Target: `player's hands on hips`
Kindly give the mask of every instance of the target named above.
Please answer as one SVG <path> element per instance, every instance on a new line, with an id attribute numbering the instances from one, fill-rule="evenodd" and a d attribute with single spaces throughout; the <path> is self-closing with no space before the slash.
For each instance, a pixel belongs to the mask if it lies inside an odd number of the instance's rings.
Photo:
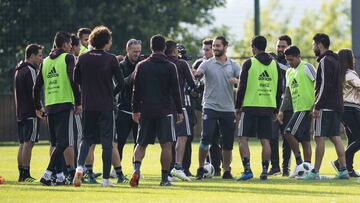
<path id="1" fill-rule="evenodd" d="M 139 123 L 139 122 L 141 115 L 139 112 L 135 113 L 135 111 L 132 115 L 132 120 L 133 118 L 134 122 Z"/>
<path id="2" fill-rule="evenodd" d="M 182 113 L 178 114 L 177 115 L 177 119 L 176 123 L 178 124 L 183 122 L 184 117 Z"/>

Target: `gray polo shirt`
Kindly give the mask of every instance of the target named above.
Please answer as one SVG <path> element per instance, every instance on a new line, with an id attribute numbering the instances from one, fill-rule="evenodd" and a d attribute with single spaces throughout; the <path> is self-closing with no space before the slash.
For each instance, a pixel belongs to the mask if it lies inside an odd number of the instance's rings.
<path id="1" fill-rule="evenodd" d="M 240 65 L 235 62 L 228 57 L 226 63 L 222 64 L 215 59 L 215 56 L 209 59 L 202 62 L 197 70 L 204 74 L 205 82 L 205 86 L 202 103 L 204 109 L 211 109 L 216 111 L 227 112 L 235 112 L 234 103 L 234 98 L 233 85 L 229 81 L 229 79 L 234 77 L 239 78 L 240 70 Z"/>

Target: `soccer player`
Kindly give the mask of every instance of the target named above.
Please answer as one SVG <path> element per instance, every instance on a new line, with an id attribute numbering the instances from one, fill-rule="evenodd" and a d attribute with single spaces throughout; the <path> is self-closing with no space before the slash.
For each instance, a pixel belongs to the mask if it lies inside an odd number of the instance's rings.
<path id="1" fill-rule="evenodd" d="M 36 44 L 29 44 L 25 50 L 25 61 L 21 61 L 16 67 L 14 79 L 14 93 L 16 109 L 16 115 L 18 124 L 19 148 L 17 157 L 19 174 L 18 182 L 32 182 L 36 180 L 30 175 L 30 166 L 33 144 L 38 141 L 39 135 L 38 131 L 39 129 L 39 120 L 36 116 L 36 112 L 34 100 L 32 94 L 33 89 L 36 79 L 36 70 L 42 61 L 43 56 L 42 54 L 43 46 Z"/>
<path id="2" fill-rule="evenodd" d="M 276 118 L 272 123 L 272 136 L 270 140 L 271 154 L 271 167 L 269 171 L 268 170 L 268 175 L 276 175 L 280 174 L 279 147 L 279 132 L 283 137 L 282 152 L 282 176 L 287 177 L 289 176 L 290 159 L 291 153 L 291 149 L 286 139 L 285 138 L 283 133 L 287 124 L 291 117 L 293 113 L 291 97 L 287 97 L 290 99 L 286 106 L 283 106 L 283 120 L 281 124 Z M 291 38 L 287 35 L 281 35 L 278 39 L 276 46 L 277 55 L 274 56 L 280 67 L 283 78 L 282 84 L 285 89 L 286 88 L 285 74 L 289 66 L 285 58 L 284 52 L 286 48 L 292 44 Z M 286 93 L 284 88 L 282 93 Z"/>
<path id="3" fill-rule="evenodd" d="M 240 119 L 238 131 L 239 141 L 239 149 L 244 168 L 244 171 L 238 180 L 247 180 L 253 178 L 253 174 L 250 165 L 250 152 L 248 143 L 249 137 L 257 136 L 261 143 L 262 147 L 262 172 L 260 176 L 260 180 L 267 180 L 267 174 L 271 152 L 269 140 L 271 138 L 272 124 L 272 120 L 280 105 L 282 92 L 282 76 L 280 68 L 276 61 L 268 54 L 265 51 L 267 44 L 266 38 L 262 36 L 255 36 L 251 42 L 251 46 L 254 56 L 244 62 L 237 93 L 236 109 L 237 115 Z"/>
<path id="4" fill-rule="evenodd" d="M 189 119 L 188 114 L 185 108 L 183 108 L 183 113 L 184 121 L 178 124 L 175 124 L 176 141 L 175 148 L 175 153 L 173 153 L 173 159 L 174 165 L 171 171 L 171 175 L 176 177 L 182 180 L 189 181 L 191 179 L 187 177 L 183 170 L 183 160 L 185 148 L 186 143 L 188 138 L 191 134 Z M 185 83 L 189 84 L 190 90 L 197 88 L 196 87 L 189 65 L 186 61 L 178 58 L 178 51 L 176 42 L 172 40 L 168 40 L 166 43 L 166 48 L 165 53 L 168 59 L 176 65 L 178 76 L 179 85 L 181 98 L 182 106 L 185 106 L 185 98 L 184 94 L 185 90 Z M 173 101 L 172 103 L 172 110 L 174 117 L 176 114 L 176 109 Z"/>
<path id="5" fill-rule="evenodd" d="M 76 58 L 79 57 L 80 53 L 80 42 L 78 37 L 74 34 L 72 34 L 71 37 L 71 43 L 72 49 L 71 47 L 70 53 L 76 57 Z"/>
<path id="6" fill-rule="evenodd" d="M 314 104 L 315 96 L 313 91 L 314 87 L 314 82 L 316 77 L 316 73 L 314 68 L 311 64 L 301 60 L 300 49 L 296 46 L 290 46 L 284 52 L 286 59 L 291 68 L 288 69 L 286 73 L 286 87 L 285 98 L 291 97 L 294 113 L 285 128 L 285 137 L 291 147 L 296 159 L 296 167 L 289 177 L 294 179 L 297 166 L 303 162 L 298 144 L 301 143 L 304 155 L 304 161 L 310 163 L 311 163 L 311 148 L 310 139 L 311 115 L 311 110 Z M 282 124 L 285 110 L 284 106 L 288 106 L 289 99 L 284 99 L 277 116 L 280 123 Z"/>
<path id="7" fill-rule="evenodd" d="M 141 48 L 142 41 L 135 39 L 130 39 L 126 45 L 126 51 L 127 53 L 124 59 L 120 62 L 120 66 L 124 75 L 124 89 L 120 93 L 118 99 L 117 114 L 116 122 L 117 142 L 117 148 L 120 158 L 120 163 L 123 157 L 123 149 L 126 143 L 128 136 L 132 130 L 132 134 L 135 148 L 136 142 L 138 125 L 132 118 L 131 101 L 132 97 L 134 72 L 136 66 L 140 60 Z M 117 174 L 118 181 L 125 180 L 125 177 L 122 171 L 121 163 L 115 170 Z M 115 94 L 119 93 L 119 89 L 118 88 L 114 90 Z"/>
<path id="8" fill-rule="evenodd" d="M 80 85 L 83 105 L 83 138 L 80 147 L 76 172 L 73 182 L 73 186 L 80 186 L 84 170 L 85 160 L 88 154 L 90 146 L 99 139 L 102 145 L 103 176 L 102 187 L 110 187 L 114 186 L 109 179 L 111 166 L 112 154 L 112 147 L 115 130 L 114 106 L 113 103 L 114 99 L 113 92 L 113 76 L 121 90 L 123 86 L 123 75 L 115 55 L 108 53 L 112 44 L 112 33 L 107 27 L 101 26 L 97 26 L 91 33 L 89 37 L 90 44 L 94 49 L 80 56 L 75 70 L 74 77 L 75 82 Z"/>
<path id="9" fill-rule="evenodd" d="M 221 168 L 220 168 L 222 156 L 221 152 L 220 139 L 221 139 L 220 134 L 218 123 L 216 123 L 216 128 L 215 128 L 212 142 L 209 148 L 209 156 L 207 157 L 207 161 L 211 163 L 215 169 L 214 176 L 220 176 L 221 174 Z M 204 39 L 202 45 L 203 57 L 195 61 L 193 65 L 193 71 L 197 70 L 201 63 L 213 57 L 213 53 L 212 48 L 213 40 L 208 38 Z M 199 94 L 197 98 L 193 98 L 193 101 L 198 110 L 202 111 L 201 104 L 203 95 L 204 87 L 204 81 L 203 78 L 200 82 L 198 90 Z"/>
<path id="10" fill-rule="evenodd" d="M 358 75 L 355 70 L 354 64 L 353 63 L 354 59 L 352 51 L 349 49 L 342 49 L 338 52 L 339 58 L 339 62 L 342 74 L 345 78 L 345 82 L 343 88 L 344 108 L 344 112 L 342 115 L 342 122 L 345 128 L 346 135 L 348 139 L 347 147 L 345 152 L 346 164 L 350 177 L 359 177 L 359 174 L 357 174 L 353 167 L 353 161 L 355 153 L 360 150 L 360 128 L 359 124 L 360 118 L 360 98 L 358 97 L 360 88 L 360 80 Z M 339 161 L 337 160 L 333 162 L 337 169 L 339 165 Z"/>
<path id="11" fill-rule="evenodd" d="M 306 180 L 320 179 L 319 172 L 325 149 L 325 138 L 328 137 L 334 145 L 335 147 L 338 158 L 338 165 L 336 178 L 343 179 L 348 179 L 349 177 L 348 171 L 346 167 L 344 144 L 342 143 L 339 131 L 340 130 L 341 114 L 344 110 L 343 93 L 343 86 L 344 78 L 341 74 L 341 68 L 340 70 L 338 55 L 329 50 L 330 42 L 329 35 L 322 33 L 317 33 L 313 38 L 313 44 L 312 42 L 313 50 L 319 63 L 317 70 L 315 89 L 315 105 L 313 111 L 313 117 L 315 120 L 315 135 L 314 135 L 316 144 L 315 151 L 315 162 L 314 169 L 302 178 Z"/>
<path id="12" fill-rule="evenodd" d="M 138 64 L 135 71 L 135 78 L 134 83 L 132 104 L 133 112 L 133 120 L 139 124 L 137 139 L 137 144 L 135 148 L 133 160 L 134 170 L 130 182 L 130 187 L 137 187 L 139 183 L 141 162 L 144 158 L 146 149 L 149 144 L 154 144 L 156 136 L 161 144 L 161 179 L 160 186 L 170 186 L 171 184 L 168 180 L 170 165 L 172 157 L 172 144 L 176 139 L 172 113 L 171 108 L 171 99 L 175 103 L 178 123 L 182 122 L 183 118 L 179 86 L 177 76 L 176 65 L 167 60 L 164 53 L 166 46 L 164 37 L 160 35 L 153 35 L 150 40 L 150 48 L 152 53 L 149 57 Z"/>
<path id="13" fill-rule="evenodd" d="M 213 41 L 212 47 L 215 57 L 209 59 L 203 62 L 196 71 L 195 76 L 197 78 L 205 77 L 205 87 L 203 99 L 203 123 L 202 134 L 199 149 L 199 167 L 197 171 L 196 179 L 199 180 L 203 179 L 206 172 L 204 168 L 205 160 L 209 149 L 209 145 L 213 143 L 214 136 L 217 123 L 222 134 L 223 144 L 222 152 L 224 172 L 222 178 L 225 179 L 233 179 L 230 166 L 232 158 L 232 152 L 234 139 L 235 123 L 236 122 L 235 117 L 234 98 L 233 87 L 238 82 L 238 78 L 240 71 L 240 66 L 228 57 L 226 54 L 228 46 L 228 41 L 222 36 L 217 36 Z"/>
<path id="14" fill-rule="evenodd" d="M 34 97 L 37 117 L 44 118 L 45 111 L 40 102 L 40 91 L 44 85 L 45 107 L 48 114 L 48 122 L 50 134 L 53 140 L 56 140 L 56 146 L 51 155 L 50 161 L 47 168 L 40 181 L 44 185 L 48 186 L 53 185 L 53 181 L 51 179 L 52 171 L 50 170 L 56 169 L 56 179 L 55 184 L 58 185 L 71 184 L 70 180 L 73 176 L 75 172 L 74 167 L 74 153 L 73 149 L 74 141 L 73 132 L 74 104 L 75 106 L 75 113 L 81 113 L 81 101 L 78 87 L 73 81 L 73 77 L 72 77 L 75 64 L 74 56 L 69 53 L 71 49 L 71 39 L 69 34 L 62 32 L 58 32 L 55 36 L 54 41 L 55 49 L 51 52 L 49 56 L 45 58 L 40 68 L 34 88 Z M 63 161 L 64 153 L 67 149 L 65 159 L 70 177 L 65 178 L 63 168 Z"/>
<path id="15" fill-rule="evenodd" d="M 80 41 L 80 55 L 85 53 L 90 50 L 88 50 L 89 40 L 89 36 L 91 32 L 91 29 L 87 28 L 80 28 L 77 33 L 77 35 Z"/>

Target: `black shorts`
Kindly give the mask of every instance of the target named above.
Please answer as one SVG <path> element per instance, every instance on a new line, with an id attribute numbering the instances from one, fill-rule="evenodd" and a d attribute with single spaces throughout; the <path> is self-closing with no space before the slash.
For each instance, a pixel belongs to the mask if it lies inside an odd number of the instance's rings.
<path id="1" fill-rule="evenodd" d="M 30 142 L 28 141 L 34 142 L 38 142 L 39 136 L 39 126 L 40 122 L 39 118 L 29 118 L 17 122 L 18 128 L 18 135 L 20 144 L 22 144 L 25 142 Z"/>
<path id="2" fill-rule="evenodd" d="M 205 109 L 204 108 L 202 117 L 203 119 L 203 124 L 201 138 L 201 142 L 205 143 L 206 144 L 210 144 L 214 143 L 214 139 L 219 139 L 218 138 L 214 138 L 214 135 L 216 135 L 216 126 L 218 125 L 220 133 L 223 143 L 223 149 L 226 150 L 232 150 L 233 148 L 234 137 L 236 121 L 234 112 L 223 112 L 217 111 L 210 109 Z"/>
<path id="3" fill-rule="evenodd" d="M 341 113 L 339 112 L 328 110 L 322 110 L 321 108 L 319 118 L 315 119 L 315 125 L 314 135 L 315 137 L 319 136 L 330 137 L 336 136 L 340 136 Z"/>
<path id="4" fill-rule="evenodd" d="M 48 115 L 48 125 L 49 129 L 51 146 L 55 147 L 56 146 L 58 145 L 64 147 L 74 146 L 74 135 L 73 122 L 74 116 L 72 108 L 71 110 L 65 110 L 57 113 L 53 113 Z"/>
<path id="5" fill-rule="evenodd" d="M 273 117 L 271 116 L 259 116 L 248 113 L 242 112 L 240 118 L 238 130 L 238 136 L 241 137 L 256 137 L 256 136 L 260 139 L 271 139 L 272 135 L 272 123 Z"/>
<path id="6" fill-rule="evenodd" d="M 174 118 L 173 120 L 174 120 L 176 136 L 178 137 L 185 136 L 191 136 L 191 132 L 189 119 L 187 111 L 184 107 L 183 110 L 183 118 L 184 116 L 183 122 L 179 123 L 176 123 L 176 114 L 173 114 Z"/>
<path id="7" fill-rule="evenodd" d="M 115 121 L 114 112 L 112 111 L 105 112 L 95 111 L 84 111 L 83 114 L 83 140 L 87 143 L 91 145 L 92 144 L 96 144 L 101 143 L 103 149 L 106 148 L 112 148 L 113 141 L 115 133 Z"/>
<path id="8" fill-rule="evenodd" d="M 133 121 L 132 116 L 132 112 L 130 112 L 123 110 L 119 110 L 117 114 L 116 121 L 116 134 L 114 140 L 114 142 L 121 143 L 125 144 L 128 137 L 132 131 L 134 142 L 136 141 L 137 130 L 138 126 L 136 122 Z"/>
<path id="9" fill-rule="evenodd" d="M 174 121 L 173 114 L 168 114 L 170 115 L 160 118 L 140 118 L 138 127 L 137 144 L 141 145 L 142 146 L 146 146 L 149 144 L 154 144 L 155 142 L 155 138 L 157 137 L 161 145 L 162 144 L 170 142 L 175 142 L 176 140 Z"/>
<path id="10" fill-rule="evenodd" d="M 310 141 L 310 137 L 311 119 L 311 112 L 309 111 L 305 111 L 301 112 L 295 112 L 288 123 L 285 129 L 284 134 L 289 134 L 294 135 L 299 142 L 304 141 Z"/>

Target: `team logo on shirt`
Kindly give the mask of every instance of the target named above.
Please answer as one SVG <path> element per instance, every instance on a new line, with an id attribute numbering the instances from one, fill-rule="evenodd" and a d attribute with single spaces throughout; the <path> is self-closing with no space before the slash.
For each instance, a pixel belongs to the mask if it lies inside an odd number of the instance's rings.
<path id="1" fill-rule="evenodd" d="M 297 88 L 298 87 L 298 83 L 296 79 L 293 79 L 292 83 L 291 81 L 291 87 L 293 88 Z"/>
<path id="2" fill-rule="evenodd" d="M 272 80 L 267 71 L 266 70 L 260 74 L 258 78 L 259 80 L 263 80 L 270 81 Z"/>
<path id="3" fill-rule="evenodd" d="M 59 75 L 56 71 L 55 67 L 52 67 L 51 71 L 48 73 L 47 78 L 49 78 L 58 77 Z"/>

